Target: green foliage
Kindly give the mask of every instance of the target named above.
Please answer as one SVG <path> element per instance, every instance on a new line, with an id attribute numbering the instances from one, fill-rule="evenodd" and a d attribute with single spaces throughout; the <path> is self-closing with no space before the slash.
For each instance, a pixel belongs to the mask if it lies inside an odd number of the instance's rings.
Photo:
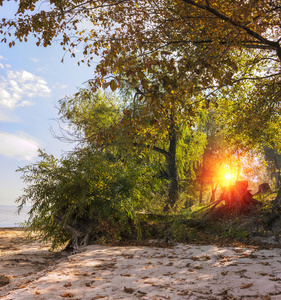
<path id="1" fill-rule="evenodd" d="M 60 108 L 59 113 L 61 122 L 69 124 L 70 137 L 78 139 L 81 142 L 84 138 L 86 142 L 101 144 L 103 142 L 102 138 L 102 134 L 120 118 L 120 113 L 118 105 L 119 100 L 116 95 L 103 92 L 100 90 L 93 94 L 89 89 L 80 89 L 74 96 L 62 98 L 59 102 Z"/>
<path id="2" fill-rule="evenodd" d="M 239 240 L 244 240 L 249 234 L 250 233 L 246 230 L 240 229 L 238 229 L 234 227 L 230 227 L 227 232 L 224 233 L 224 236 L 227 238 L 233 238 Z"/>
<path id="3" fill-rule="evenodd" d="M 209 223 L 207 227 L 209 234 L 215 235 L 217 239 L 221 238 L 241 241 L 245 240 L 249 235 L 250 232 L 246 225 L 242 225 L 239 223 L 243 222 L 237 218 L 234 223 L 230 224 L 226 223 L 212 222 Z"/>
<path id="4" fill-rule="evenodd" d="M 60 107 L 61 121 L 69 125 L 68 138 L 80 141 L 80 147 L 59 159 L 40 150 L 39 155 L 40 161 L 36 163 L 19 169 L 23 174 L 22 178 L 27 185 L 22 196 L 18 200 L 21 207 L 30 201 L 32 205 L 29 222 L 25 225 L 33 232 L 37 232 L 43 241 L 52 241 L 52 246 L 56 247 L 70 240 L 69 227 L 84 231 L 91 230 L 90 234 L 96 235 L 99 239 L 104 240 L 111 238 L 119 240 L 124 233 L 129 234 L 132 227 L 137 227 L 138 236 L 142 235 L 138 219 L 138 211 L 158 211 L 163 204 L 166 192 L 163 186 L 163 179 L 159 179 L 157 175 L 161 163 L 149 148 L 142 148 L 134 147 L 132 142 L 125 137 L 122 130 L 116 130 L 116 125 L 120 120 L 120 111 L 118 105 L 118 99 L 113 95 L 106 95 L 101 92 L 93 94 L 85 88 L 72 97 L 68 97 L 60 101 Z"/>
<path id="5" fill-rule="evenodd" d="M 244 144 L 252 148 L 258 145 L 265 145 L 280 150 L 280 121 L 280 111 L 279 102 L 281 90 L 280 89 L 279 79 L 270 80 L 265 76 L 256 76 L 257 73 L 265 74 L 260 69 L 252 69 L 248 77 L 253 80 L 236 82 L 232 87 L 228 86 L 223 89 L 215 96 L 219 98 L 220 105 L 219 110 L 222 123 L 227 129 L 227 138 L 236 141 L 243 141 Z M 280 68 L 279 64 L 272 66 L 272 69 Z"/>
<path id="6" fill-rule="evenodd" d="M 52 241 L 52 246 L 56 247 L 67 241 L 70 237 L 66 230 L 67 225 L 82 223 L 89 226 L 99 223 L 103 230 L 109 228 L 115 234 L 130 230 L 131 223 L 136 221 L 136 210 L 142 208 L 144 199 L 149 199 L 151 186 L 153 181 L 143 167 L 132 162 L 126 163 L 121 160 L 112 161 L 106 152 L 93 149 L 89 147 L 70 153 L 58 160 L 42 151 L 39 152 L 40 162 L 19 169 L 23 174 L 22 178 L 28 185 L 21 197 L 17 200 L 21 207 L 29 201 L 33 204 L 27 224 L 31 232 L 37 232 L 43 241 Z"/>
<path id="7" fill-rule="evenodd" d="M 191 228 L 183 224 L 182 220 L 178 218 L 176 218 L 172 223 L 168 231 L 173 241 L 174 240 L 176 242 L 187 242 L 194 241 L 196 238 L 198 234 L 198 232 L 193 228 Z"/>
<path id="8" fill-rule="evenodd" d="M 206 136 L 202 132 L 182 127 L 181 130 L 183 131 L 182 136 L 178 143 L 177 162 L 178 166 L 179 176 L 183 179 L 181 180 L 186 180 L 187 178 L 191 179 L 195 179 L 196 175 L 195 171 L 198 166 L 202 163 L 202 158 L 206 144 Z"/>
<path id="9" fill-rule="evenodd" d="M 264 193 L 261 193 L 257 195 L 253 196 L 259 201 L 262 202 L 264 207 L 265 207 L 266 210 L 270 209 L 271 203 L 272 200 L 276 198 L 277 193 L 276 192 L 268 191 Z"/>

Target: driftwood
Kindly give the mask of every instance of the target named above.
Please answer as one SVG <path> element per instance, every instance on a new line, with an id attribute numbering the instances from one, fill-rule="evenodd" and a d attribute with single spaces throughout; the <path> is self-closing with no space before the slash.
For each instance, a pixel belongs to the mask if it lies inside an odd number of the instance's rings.
<path id="1" fill-rule="evenodd" d="M 71 251 L 74 253 L 79 252 L 81 248 L 94 243 L 99 239 L 114 240 L 115 236 L 120 236 L 118 237 L 124 238 L 128 237 L 130 233 L 126 226 L 131 226 L 133 232 L 135 224 L 128 218 L 125 222 L 124 228 L 122 223 L 117 223 L 117 220 L 114 226 L 110 220 L 97 215 L 94 215 L 90 217 L 86 214 L 82 216 L 77 217 L 75 213 L 68 217 L 67 221 L 65 221 L 65 211 L 61 211 L 54 216 L 55 222 L 63 229 L 69 234 L 69 241 L 65 249 L 67 251 Z"/>
<path id="2" fill-rule="evenodd" d="M 65 230 L 70 233 L 71 237 L 71 238 L 66 247 L 65 248 L 66 251 L 79 252 L 79 249 L 90 244 L 90 243 L 94 241 L 98 238 L 95 231 L 95 227 L 98 227 L 96 223 L 87 221 L 83 222 L 80 219 L 80 222 L 76 220 L 72 220 L 67 223 L 64 227 Z M 55 221 L 59 224 L 62 222 L 63 218 L 63 213 L 59 214 L 54 217 Z"/>
<path id="3" fill-rule="evenodd" d="M 248 181 L 236 181 L 235 185 L 224 187 L 220 196 L 218 200 L 210 205 L 206 213 L 205 212 L 205 216 L 209 216 L 213 218 L 219 218 L 232 216 L 236 216 L 254 211 L 257 206 L 261 205 L 261 202 L 253 198 L 253 196 L 248 189 Z"/>

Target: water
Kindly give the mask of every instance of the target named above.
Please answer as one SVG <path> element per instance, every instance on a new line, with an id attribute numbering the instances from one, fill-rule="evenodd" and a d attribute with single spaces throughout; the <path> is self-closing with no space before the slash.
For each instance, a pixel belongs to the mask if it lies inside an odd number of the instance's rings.
<path id="1" fill-rule="evenodd" d="M 30 211 L 30 207 L 27 206 L 23 208 L 23 209 L 19 215 L 17 213 L 17 206 L 7 205 L 0 205 L 0 228 L 7 227 L 20 227 L 20 223 L 21 223 L 27 220 L 29 215 L 28 214 L 29 209 Z"/>

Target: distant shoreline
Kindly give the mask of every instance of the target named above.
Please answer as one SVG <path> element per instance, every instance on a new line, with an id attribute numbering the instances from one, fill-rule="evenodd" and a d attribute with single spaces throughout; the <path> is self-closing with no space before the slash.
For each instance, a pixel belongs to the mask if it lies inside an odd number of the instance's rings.
<path id="1" fill-rule="evenodd" d="M 6 226 L 8 227 L 0 227 L 0 231 L 3 230 L 23 230 L 26 229 L 22 226 L 16 227 L 10 227 Z"/>
<path id="2" fill-rule="evenodd" d="M 0 205 L 0 228 L 11 228 L 22 227 L 22 223 L 23 223 L 28 220 L 29 216 L 29 212 L 31 208 L 31 206 L 25 206 L 19 214 L 17 213 L 18 209 L 18 206 L 14 205 Z"/>

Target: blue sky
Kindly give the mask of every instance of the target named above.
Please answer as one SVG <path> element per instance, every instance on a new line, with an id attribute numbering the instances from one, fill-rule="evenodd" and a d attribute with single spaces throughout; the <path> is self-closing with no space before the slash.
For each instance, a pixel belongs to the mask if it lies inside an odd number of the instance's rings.
<path id="1" fill-rule="evenodd" d="M 58 118 L 58 112 L 56 107 L 58 100 L 67 95 L 71 95 L 77 92 L 77 88 L 82 87 L 84 82 L 92 77 L 94 67 L 78 66 L 75 59 L 65 56 L 64 63 L 60 63 L 64 53 L 61 47 L 55 44 L 47 48 L 36 46 L 34 40 L 30 39 L 27 43 L 17 43 L 12 49 L 6 44 L 0 43 L 0 167 L 0 205 L 13 205 L 15 200 L 22 192 L 23 184 L 20 178 L 21 174 L 14 171 L 19 167 L 37 161 L 37 149 L 41 148 L 59 157 L 63 151 L 70 150 L 72 146 L 61 142 L 55 139 L 50 132 L 50 126 L 57 128 L 54 119 Z M 0 18 L 4 17 L 6 11 L 1 9 Z"/>

